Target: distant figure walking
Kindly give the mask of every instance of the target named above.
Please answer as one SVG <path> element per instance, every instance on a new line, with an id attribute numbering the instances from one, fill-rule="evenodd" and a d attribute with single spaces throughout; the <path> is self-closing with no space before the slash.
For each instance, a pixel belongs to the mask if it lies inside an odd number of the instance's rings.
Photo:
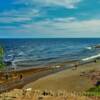
<path id="1" fill-rule="evenodd" d="M 5 77 L 7 81 L 9 77 L 7 73 L 5 76 Z"/>
<path id="2" fill-rule="evenodd" d="M 23 77 L 22 73 L 20 76 L 20 79 L 24 78 Z"/>
<path id="3" fill-rule="evenodd" d="M 73 70 L 77 70 L 78 65 L 76 63 L 75 65 L 74 63 L 72 71 Z"/>
<path id="4" fill-rule="evenodd" d="M 75 66 L 75 71 L 77 69 L 78 65 L 76 63 Z"/>
<path id="5" fill-rule="evenodd" d="M 97 61 L 95 58 L 94 62 L 96 63 Z"/>

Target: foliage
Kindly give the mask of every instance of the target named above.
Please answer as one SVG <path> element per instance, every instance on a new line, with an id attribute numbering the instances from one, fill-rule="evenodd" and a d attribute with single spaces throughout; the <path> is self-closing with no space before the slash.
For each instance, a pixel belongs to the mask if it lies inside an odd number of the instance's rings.
<path id="1" fill-rule="evenodd" d="M 2 47 L 0 47 L 0 57 L 3 57 L 4 51 Z"/>
<path id="2" fill-rule="evenodd" d="M 91 88 L 87 91 L 85 95 L 90 96 L 100 96 L 100 86 L 96 86 L 92 88 Z"/>
<path id="3" fill-rule="evenodd" d="M 4 68 L 3 55 L 4 57 L 4 50 L 1 46 L 0 49 L 0 69 Z"/>

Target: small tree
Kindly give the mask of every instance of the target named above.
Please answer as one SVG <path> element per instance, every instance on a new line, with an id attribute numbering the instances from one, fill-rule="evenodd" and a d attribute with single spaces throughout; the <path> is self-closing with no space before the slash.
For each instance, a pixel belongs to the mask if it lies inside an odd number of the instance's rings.
<path id="1" fill-rule="evenodd" d="M 4 50 L 1 46 L 0 49 L 0 69 L 4 68 L 3 55 L 4 57 Z"/>

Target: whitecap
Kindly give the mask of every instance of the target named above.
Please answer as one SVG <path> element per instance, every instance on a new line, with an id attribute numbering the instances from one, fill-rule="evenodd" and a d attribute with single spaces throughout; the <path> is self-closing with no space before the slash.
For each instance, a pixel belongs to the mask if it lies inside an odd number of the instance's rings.
<path id="1" fill-rule="evenodd" d="M 95 59 L 100 57 L 100 54 L 99 54 L 92 56 L 82 59 L 82 61 L 87 61 Z"/>
<path id="2" fill-rule="evenodd" d="M 20 56 L 24 55 L 26 54 L 22 51 L 17 54 Z"/>
<path id="3" fill-rule="evenodd" d="M 93 48 L 89 46 L 87 47 L 86 48 L 86 49 L 90 50 L 94 49 Z"/>

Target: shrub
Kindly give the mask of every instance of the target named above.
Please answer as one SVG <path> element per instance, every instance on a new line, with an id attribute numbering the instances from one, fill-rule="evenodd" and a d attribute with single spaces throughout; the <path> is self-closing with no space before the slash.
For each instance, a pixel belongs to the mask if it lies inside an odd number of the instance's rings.
<path id="1" fill-rule="evenodd" d="M 4 50 L 1 46 L 0 48 L 0 69 L 4 68 L 4 64 L 3 60 L 4 54 Z"/>

